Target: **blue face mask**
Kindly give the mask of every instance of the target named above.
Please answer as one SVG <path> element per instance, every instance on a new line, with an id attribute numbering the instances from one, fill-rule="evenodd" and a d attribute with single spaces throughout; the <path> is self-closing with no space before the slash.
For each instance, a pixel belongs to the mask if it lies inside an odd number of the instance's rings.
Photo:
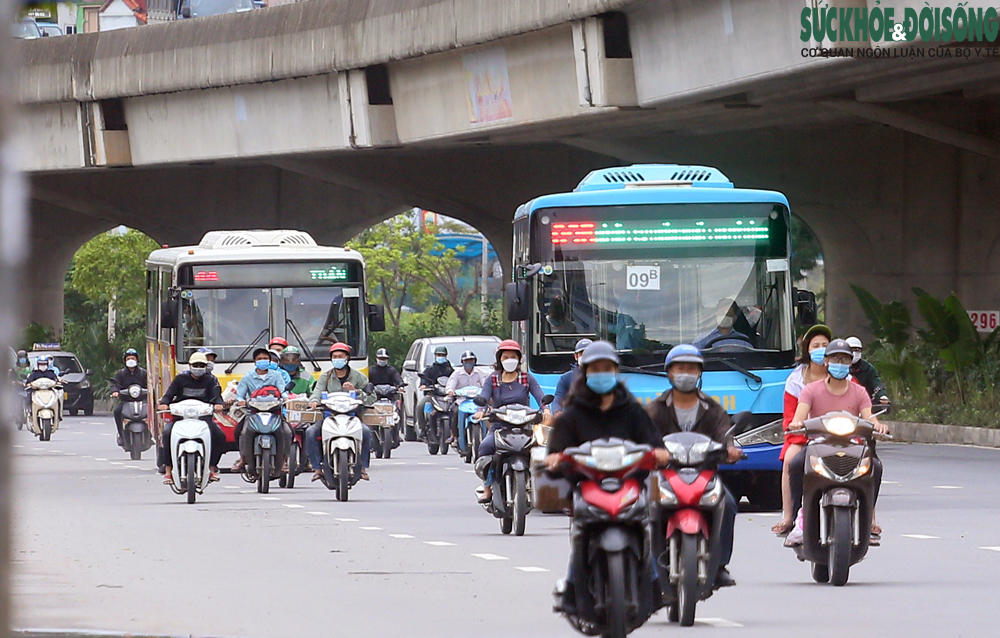
<path id="1" fill-rule="evenodd" d="M 284 370 L 290 374 L 292 374 L 299 371 L 299 365 L 290 363 L 288 364 L 282 364 L 281 366 Z"/>
<path id="2" fill-rule="evenodd" d="M 447 357 L 442 357 L 440 356 L 435 359 L 436 363 L 440 365 L 444 365 L 448 363 L 448 361 Z"/>
<path id="3" fill-rule="evenodd" d="M 271 360 L 260 359 L 255 361 L 255 365 L 256 369 L 261 371 L 268 370 L 271 365 Z"/>
<path id="4" fill-rule="evenodd" d="M 332 360 L 332 364 L 335 369 L 343 369 L 347 364 L 347 360 L 342 358 L 336 358 Z"/>
<path id="5" fill-rule="evenodd" d="M 475 364 L 473 363 L 464 363 L 463 366 L 466 372 L 470 373 L 474 370 Z"/>
<path id="6" fill-rule="evenodd" d="M 850 367 L 849 364 L 837 363 L 829 363 L 827 367 L 829 374 L 834 378 L 840 380 L 844 379 L 848 376 Z"/>
<path id="7" fill-rule="evenodd" d="M 279 367 L 278 363 L 271 361 L 269 366 L 271 370 L 277 370 L 280 368 Z"/>
<path id="8" fill-rule="evenodd" d="M 24 358 L 20 358 L 19 360 L 19 364 L 23 366 L 27 364 L 27 359 Z"/>
<path id="9" fill-rule="evenodd" d="M 823 365 L 824 363 L 826 347 L 814 349 L 810 353 L 810 358 L 812 362 L 818 365 Z"/>
<path id="10" fill-rule="evenodd" d="M 591 372 L 586 375 L 586 384 L 591 390 L 598 394 L 606 394 L 612 391 L 618 382 L 618 377 L 617 373 L 611 372 Z"/>

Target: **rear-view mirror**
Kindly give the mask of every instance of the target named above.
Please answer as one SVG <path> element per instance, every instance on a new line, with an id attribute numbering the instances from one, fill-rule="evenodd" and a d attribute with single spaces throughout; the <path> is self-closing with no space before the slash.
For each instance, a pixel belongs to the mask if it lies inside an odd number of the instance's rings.
<path id="1" fill-rule="evenodd" d="M 505 292 L 505 304 L 507 319 L 513 322 L 524 321 L 529 319 L 530 302 L 529 298 L 530 290 L 528 282 L 524 281 L 517 281 L 506 285 Z"/>
<path id="2" fill-rule="evenodd" d="M 403 370 L 410 372 L 417 372 L 417 364 L 415 360 L 406 360 L 403 364 Z"/>
<path id="3" fill-rule="evenodd" d="M 551 404 L 554 400 L 554 395 L 550 394 L 547 394 L 543 396 L 541 403 L 544 406 Z"/>
<path id="4" fill-rule="evenodd" d="M 807 290 L 794 290 L 794 297 L 800 323 L 805 326 L 811 326 L 816 324 L 817 320 L 817 307 L 815 294 Z"/>
<path id="5" fill-rule="evenodd" d="M 488 404 L 487 400 L 481 396 L 476 396 L 472 399 L 476 406 L 482 407 L 486 407 Z"/>
<path id="6" fill-rule="evenodd" d="M 384 306 L 381 304 L 368 304 L 368 327 L 370 332 L 381 332 L 385 331 L 385 319 Z"/>
<path id="7" fill-rule="evenodd" d="M 176 329 L 178 326 L 179 304 L 177 300 L 170 299 L 161 303 L 161 308 L 160 325 L 161 329 Z"/>

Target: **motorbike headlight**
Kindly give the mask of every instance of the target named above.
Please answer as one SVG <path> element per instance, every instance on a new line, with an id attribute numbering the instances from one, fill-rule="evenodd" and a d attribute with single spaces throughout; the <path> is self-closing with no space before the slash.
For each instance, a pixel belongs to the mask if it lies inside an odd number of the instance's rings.
<path id="1" fill-rule="evenodd" d="M 828 470 L 820 457 L 815 456 L 811 458 L 811 465 L 813 470 L 819 475 L 830 480 L 836 480 L 830 471 Z"/>
<path id="2" fill-rule="evenodd" d="M 141 394 L 141 390 L 138 386 L 134 386 L 129 389 L 128 393 L 133 399 L 137 399 Z"/>
<path id="3" fill-rule="evenodd" d="M 864 457 L 850 475 L 847 480 L 852 480 L 866 475 L 871 469 L 871 457 Z"/>
<path id="4" fill-rule="evenodd" d="M 710 507 L 714 506 L 723 498 L 724 492 L 724 487 L 722 481 L 717 478 L 715 480 L 714 486 L 703 495 L 700 501 L 700 505 Z"/>
<path id="5" fill-rule="evenodd" d="M 507 410 L 505 415 L 504 420 L 513 425 L 522 425 L 530 420 L 526 410 Z"/>
<path id="6" fill-rule="evenodd" d="M 701 441 L 692 445 L 688 453 L 688 463 L 692 465 L 697 465 L 703 463 L 711 446 L 712 441 Z"/>
<path id="7" fill-rule="evenodd" d="M 610 446 L 608 447 L 592 447 L 588 465 L 601 471 L 613 471 L 623 468 L 626 457 L 624 446 Z"/>
<path id="8" fill-rule="evenodd" d="M 688 465 L 688 451 L 684 446 L 677 442 L 664 440 L 664 444 L 670 456 L 672 461 L 680 465 Z"/>
<path id="9" fill-rule="evenodd" d="M 823 421 L 824 426 L 828 432 L 836 436 L 846 436 L 852 434 L 857 427 L 857 423 L 854 419 L 846 417 L 832 417 Z"/>

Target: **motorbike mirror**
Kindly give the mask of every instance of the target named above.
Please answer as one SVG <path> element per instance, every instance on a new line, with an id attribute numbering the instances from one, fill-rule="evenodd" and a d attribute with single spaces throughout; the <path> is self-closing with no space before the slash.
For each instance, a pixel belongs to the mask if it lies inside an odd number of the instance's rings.
<path id="1" fill-rule="evenodd" d="M 295 383 L 293 382 L 289 382 L 285 387 L 285 391 L 287 392 L 291 392 L 294 388 L 295 387 Z"/>
<path id="2" fill-rule="evenodd" d="M 542 397 L 541 405 L 546 406 L 550 404 L 554 401 L 554 395 L 548 394 L 547 394 Z"/>
<path id="3" fill-rule="evenodd" d="M 486 407 L 488 404 L 487 400 L 481 396 L 477 396 L 472 399 L 476 405 L 480 407 Z"/>
<path id="4" fill-rule="evenodd" d="M 372 393 L 374 389 L 374 384 L 370 383 L 365 386 L 364 385 L 363 391 L 366 393 Z"/>
<path id="5" fill-rule="evenodd" d="M 733 425 L 727 433 L 727 436 L 737 435 L 744 432 L 753 426 L 753 414 L 749 411 L 742 411 L 731 416 L 732 423 Z"/>
<path id="6" fill-rule="evenodd" d="M 93 370 L 89 368 L 88 367 L 85 371 L 85 376 L 89 376 L 93 375 Z"/>

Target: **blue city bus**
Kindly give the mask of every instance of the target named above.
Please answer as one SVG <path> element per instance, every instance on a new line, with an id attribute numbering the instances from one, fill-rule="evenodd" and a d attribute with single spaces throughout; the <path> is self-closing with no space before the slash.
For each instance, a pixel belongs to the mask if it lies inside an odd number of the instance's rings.
<path id="1" fill-rule="evenodd" d="M 806 323 L 815 311 L 815 297 L 805 291 L 794 291 L 790 277 L 789 204 L 780 192 L 738 188 L 717 169 L 697 166 L 639 165 L 593 171 L 572 192 L 541 196 L 519 207 L 514 218 L 514 282 L 507 287 L 507 310 L 514 334 L 526 354 L 527 365 L 548 394 L 554 391 L 559 376 L 571 367 L 575 342 L 580 338 L 605 339 L 615 344 L 621 356 L 625 383 L 641 402 L 648 403 L 670 386 L 663 370 L 664 357 L 673 345 L 692 342 L 702 348 L 705 361 L 702 391 L 716 399 L 729 413 L 752 412 L 748 427 L 737 436 L 748 458 L 726 469 L 726 483 L 735 494 L 762 508 L 780 508 L 780 452 L 783 436 L 780 423 L 784 385 L 795 364 L 794 309 Z"/>

